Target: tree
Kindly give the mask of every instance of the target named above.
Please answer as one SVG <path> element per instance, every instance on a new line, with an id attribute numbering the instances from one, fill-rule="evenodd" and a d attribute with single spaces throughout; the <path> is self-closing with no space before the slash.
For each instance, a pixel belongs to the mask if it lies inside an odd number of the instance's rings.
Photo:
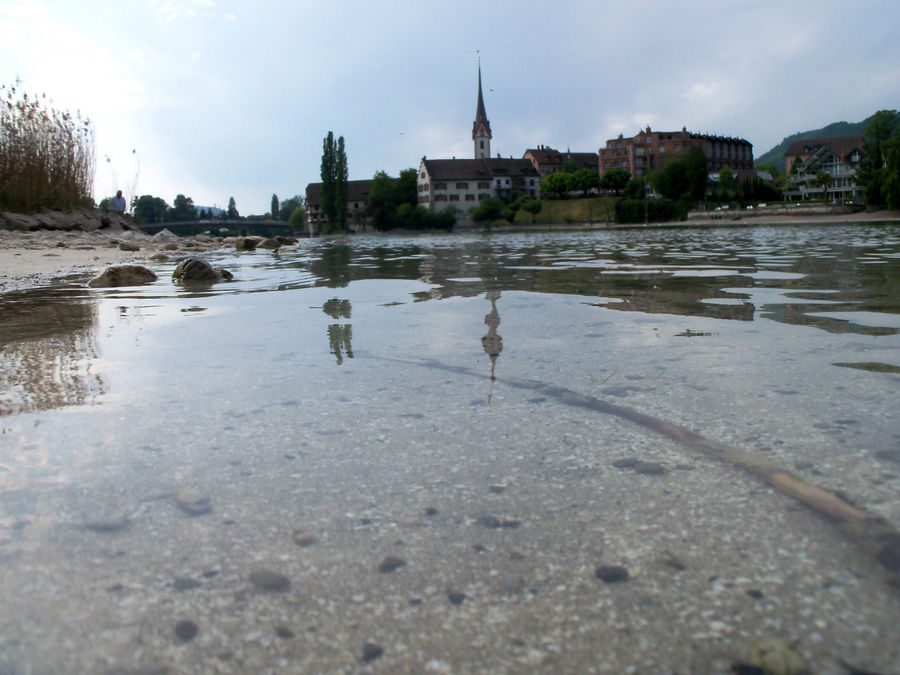
<path id="1" fill-rule="evenodd" d="M 227 217 L 230 219 L 236 219 L 239 217 L 239 213 L 237 209 L 234 197 L 233 196 L 229 198 L 227 210 Z"/>
<path id="2" fill-rule="evenodd" d="M 877 112 L 867 126 L 864 136 L 864 148 L 866 155 L 862 162 L 858 175 L 860 181 L 865 187 L 866 201 L 873 204 L 885 204 L 892 209 L 900 209 L 900 113 L 896 110 L 882 110 Z"/>
<path id="3" fill-rule="evenodd" d="M 346 230 L 348 193 L 348 168 L 343 136 L 340 136 L 337 143 L 335 165 L 335 192 L 334 197 L 335 203 L 334 207 L 336 218 L 335 224 L 342 230 Z"/>
<path id="4" fill-rule="evenodd" d="M 401 171 L 398 178 L 395 186 L 396 190 L 396 200 L 398 204 L 408 203 L 414 205 L 418 203 L 418 195 L 417 170 L 414 168 L 409 168 Z"/>
<path id="5" fill-rule="evenodd" d="M 561 169 L 561 173 L 572 174 L 579 170 L 579 164 L 574 160 L 570 159 L 565 161 L 562 165 Z"/>
<path id="6" fill-rule="evenodd" d="M 336 187 L 336 149 L 333 132 L 329 131 L 323 142 L 323 151 L 320 170 L 321 186 L 321 211 L 326 220 L 330 223 L 334 223 L 336 219 L 335 201 Z"/>
<path id="7" fill-rule="evenodd" d="M 631 178 L 624 187 L 623 192 L 623 196 L 627 199 L 644 199 L 645 195 L 645 182 L 643 178 Z"/>
<path id="8" fill-rule="evenodd" d="M 496 198 L 488 198 L 482 202 L 470 212 L 473 221 L 478 222 L 491 222 L 503 218 L 507 207 L 502 201 Z"/>
<path id="9" fill-rule="evenodd" d="M 279 213 L 278 218 L 284 222 L 289 222 L 291 214 L 297 209 L 303 209 L 305 205 L 305 198 L 300 195 L 294 195 L 293 197 L 283 200 L 279 206 Z"/>
<path id="10" fill-rule="evenodd" d="M 727 165 L 719 171 L 719 184 L 721 188 L 727 192 L 733 190 L 735 185 L 735 176 L 733 171 Z"/>
<path id="11" fill-rule="evenodd" d="M 600 188 L 600 177 L 597 171 L 590 169 L 580 169 L 567 175 L 567 187 L 568 191 L 581 191 L 585 197 L 590 190 Z"/>
<path id="12" fill-rule="evenodd" d="M 182 194 L 178 194 L 173 203 L 173 207 L 168 212 L 168 216 L 167 220 L 170 222 L 177 222 L 192 221 L 197 219 L 197 214 L 196 209 L 191 198 L 186 197 Z"/>
<path id="13" fill-rule="evenodd" d="M 273 219 L 278 220 L 279 214 L 279 201 L 277 195 L 273 193 L 271 203 L 271 209 L 270 214 Z"/>
<path id="14" fill-rule="evenodd" d="M 827 201 L 828 195 L 828 189 L 833 183 L 833 177 L 828 172 L 822 171 L 818 171 L 815 178 L 815 183 L 823 188 L 824 193 L 824 197 Z"/>
<path id="15" fill-rule="evenodd" d="M 132 209 L 134 220 L 139 224 L 154 224 L 166 222 L 169 209 L 168 205 L 163 199 L 149 195 L 143 195 L 132 200 Z"/>
<path id="16" fill-rule="evenodd" d="M 556 173 L 546 176 L 540 183 L 540 190 L 541 194 L 549 196 L 555 196 L 559 198 L 566 194 L 568 187 L 568 182 L 566 174 L 560 173 Z"/>
<path id="17" fill-rule="evenodd" d="M 685 166 L 686 176 L 688 183 L 688 193 L 693 201 L 697 202 L 705 199 L 708 180 L 708 161 L 702 148 L 698 146 L 694 146 L 685 151 L 682 155 Z"/>
<path id="18" fill-rule="evenodd" d="M 627 184 L 631 178 L 630 173 L 624 169 L 612 169 L 605 172 L 602 176 L 600 182 L 600 187 L 604 189 L 614 190 L 618 195 Z"/>
<path id="19" fill-rule="evenodd" d="M 374 175 L 367 206 L 367 214 L 372 217 L 374 228 L 384 232 L 394 226 L 393 217 L 397 206 L 396 191 L 393 179 L 384 171 L 379 171 Z"/>

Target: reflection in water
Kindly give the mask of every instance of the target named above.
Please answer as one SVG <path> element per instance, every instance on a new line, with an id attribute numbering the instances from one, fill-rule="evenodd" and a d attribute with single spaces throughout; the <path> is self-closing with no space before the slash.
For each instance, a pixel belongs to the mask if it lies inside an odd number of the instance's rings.
<path id="1" fill-rule="evenodd" d="M 322 248 L 320 259 L 312 263 L 312 271 L 319 277 L 325 280 L 329 288 L 337 288 L 346 287 L 351 280 L 350 266 L 351 258 L 351 249 L 349 245 L 342 243 L 328 245 Z"/>
<path id="2" fill-rule="evenodd" d="M 91 365 L 98 355 L 96 336 L 97 311 L 95 303 L 87 299 L 79 292 L 63 289 L 52 291 L 41 289 L 0 295 L 0 333 L 3 337 L 2 354 L 0 361 L 0 416 L 88 403 L 105 392 L 105 384 L 100 375 L 91 372 Z"/>
<path id="3" fill-rule="evenodd" d="M 344 354 L 349 358 L 353 358 L 351 341 L 352 337 L 352 324 L 330 324 L 327 329 L 330 351 L 336 357 L 337 365 L 342 365 Z M 332 318 L 336 320 L 343 319 L 351 319 L 351 303 L 347 300 L 333 298 L 323 303 L 323 311 Z"/>
<path id="4" fill-rule="evenodd" d="M 485 317 L 484 322 L 488 327 L 488 332 L 483 336 L 481 340 L 484 351 L 488 354 L 491 364 L 491 372 L 490 374 L 491 386 L 488 397 L 488 403 L 490 404 L 492 393 L 493 383 L 496 379 L 495 372 L 496 361 L 503 348 L 502 336 L 496 334 L 500 323 L 499 313 L 496 306 L 496 302 L 500 297 L 501 291 L 487 291 L 485 297 L 491 302 L 491 310 Z"/>

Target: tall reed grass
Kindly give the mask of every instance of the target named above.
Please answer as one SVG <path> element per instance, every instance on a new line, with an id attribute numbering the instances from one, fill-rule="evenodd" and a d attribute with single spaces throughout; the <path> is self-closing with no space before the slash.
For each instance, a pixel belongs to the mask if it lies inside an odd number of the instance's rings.
<path id="1" fill-rule="evenodd" d="M 95 167 L 94 132 L 90 119 L 54 109 L 45 96 L 33 97 L 21 90 L 21 81 L 17 80 L 13 86 L 0 85 L 0 210 L 28 213 L 42 208 L 63 209 L 93 205 L 92 192 Z"/>

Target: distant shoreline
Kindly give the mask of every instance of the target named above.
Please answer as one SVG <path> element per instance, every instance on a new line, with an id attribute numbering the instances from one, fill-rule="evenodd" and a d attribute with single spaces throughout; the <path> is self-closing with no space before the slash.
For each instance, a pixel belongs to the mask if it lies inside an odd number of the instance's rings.
<path id="1" fill-rule="evenodd" d="M 46 285 L 58 279 L 77 274 L 85 275 L 97 273 L 111 264 L 134 263 L 158 266 L 159 262 L 149 262 L 149 256 L 164 252 L 164 246 L 157 244 L 150 235 L 139 232 L 118 229 L 87 232 L 52 230 L 21 231 L 0 229 L 0 294 Z M 763 226 L 800 226 L 837 225 L 849 223 L 886 224 L 900 223 L 900 211 L 878 211 L 847 214 L 796 216 L 786 215 L 774 216 L 738 213 L 728 219 L 698 218 L 686 221 L 641 224 L 589 223 L 493 225 L 490 233 L 533 232 L 592 231 L 655 228 L 745 228 Z M 219 248 L 226 244 L 208 238 L 201 244 L 192 237 L 184 237 L 178 251 L 165 251 L 173 257 Z M 423 233 L 411 231 L 392 231 L 387 233 L 363 232 L 354 236 L 413 236 Z M 487 233 L 483 228 L 456 229 L 452 234 Z M 136 244 L 139 250 L 123 250 L 122 241 Z"/>

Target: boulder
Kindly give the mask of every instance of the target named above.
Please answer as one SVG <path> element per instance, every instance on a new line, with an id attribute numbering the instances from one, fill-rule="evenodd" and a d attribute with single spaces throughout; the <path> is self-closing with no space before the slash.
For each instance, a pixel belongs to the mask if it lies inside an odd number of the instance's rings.
<path id="1" fill-rule="evenodd" d="M 173 273 L 172 278 L 183 283 L 193 283 L 210 284 L 222 281 L 230 281 L 234 278 L 230 271 L 223 268 L 213 268 L 208 261 L 198 257 L 190 257 L 180 261 Z"/>
<path id="2" fill-rule="evenodd" d="M 88 282 L 88 286 L 95 288 L 106 287 L 133 286 L 151 283 L 157 280 L 157 275 L 152 271 L 140 265 L 114 265 L 107 268 L 99 275 Z"/>
<path id="3" fill-rule="evenodd" d="M 271 250 L 276 250 L 282 246 L 280 242 L 275 239 L 271 238 L 264 238 L 256 245 L 260 248 Z"/>
<path id="4" fill-rule="evenodd" d="M 278 235 L 274 239 L 282 245 L 286 246 L 295 245 L 298 243 L 298 239 L 294 237 L 284 236 Z"/>
<path id="5" fill-rule="evenodd" d="M 241 250 L 250 251 L 255 250 L 264 239 L 263 237 L 255 236 L 239 236 L 235 238 L 235 248 L 240 251 Z"/>

